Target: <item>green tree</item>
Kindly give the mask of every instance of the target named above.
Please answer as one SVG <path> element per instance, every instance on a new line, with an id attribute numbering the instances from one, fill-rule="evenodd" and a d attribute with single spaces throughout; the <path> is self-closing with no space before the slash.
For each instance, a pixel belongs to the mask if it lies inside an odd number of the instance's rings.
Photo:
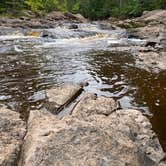
<path id="1" fill-rule="evenodd" d="M 128 16 L 131 17 L 136 16 L 140 16 L 142 13 L 142 8 L 141 4 L 139 0 L 126 0 L 122 7 L 122 15 Z"/>

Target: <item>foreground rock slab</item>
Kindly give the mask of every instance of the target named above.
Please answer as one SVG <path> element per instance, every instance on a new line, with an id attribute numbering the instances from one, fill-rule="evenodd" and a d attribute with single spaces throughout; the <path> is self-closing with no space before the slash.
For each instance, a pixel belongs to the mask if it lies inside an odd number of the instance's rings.
<path id="1" fill-rule="evenodd" d="M 82 90 L 82 86 L 78 85 L 66 84 L 62 86 L 58 86 L 47 90 L 46 91 L 47 102 L 45 103 L 45 107 L 50 111 L 54 113 L 56 113 L 60 112 L 63 108 L 65 106 L 71 102 L 73 100 L 80 94 L 83 89 Z"/>
<path id="2" fill-rule="evenodd" d="M 24 121 L 20 119 L 19 114 L 8 109 L 4 106 L 0 106 L 0 165 L 3 166 L 12 166 L 16 164 L 17 164 L 17 162 L 21 148 L 22 141 L 25 135 L 26 131 L 26 126 Z"/>
<path id="3" fill-rule="evenodd" d="M 141 112 L 134 110 L 115 110 L 117 107 L 117 103 L 110 98 L 97 97 L 93 94 L 86 94 L 76 106 L 73 111 L 73 114 L 60 120 L 54 115 L 45 111 L 31 111 L 28 123 L 28 130 L 23 147 L 19 166 L 25 166 L 29 165 L 34 166 L 47 166 L 45 165 L 54 166 L 82 166 L 86 165 L 91 166 L 124 166 L 128 165 L 133 166 L 154 166 L 165 165 L 165 163 L 160 162 L 163 156 L 163 152 L 158 140 L 151 129 L 151 125 L 146 117 L 143 116 Z"/>

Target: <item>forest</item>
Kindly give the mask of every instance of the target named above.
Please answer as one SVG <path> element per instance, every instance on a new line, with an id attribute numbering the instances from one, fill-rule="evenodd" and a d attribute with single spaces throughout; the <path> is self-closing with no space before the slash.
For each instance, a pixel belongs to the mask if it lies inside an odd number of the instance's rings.
<path id="1" fill-rule="evenodd" d="M 111 16 L 118 17 L 132 17 L 139 16 L 141 15 L 143 11 L 147 11 L 157 9 L 165 9 L 166 7 L 166 0 L 0 0 L 0 14 L 3 15 L 13 15 L 15 16 L 20 15 L 24 15 L 29 10 L 38 15 L 41 16 L 49 12 L 54 11 L 61 11 L 66 12 L 79 13 L 83 15 L 84 17 L 92 19 L 102 19 L 107 18 Z"/>

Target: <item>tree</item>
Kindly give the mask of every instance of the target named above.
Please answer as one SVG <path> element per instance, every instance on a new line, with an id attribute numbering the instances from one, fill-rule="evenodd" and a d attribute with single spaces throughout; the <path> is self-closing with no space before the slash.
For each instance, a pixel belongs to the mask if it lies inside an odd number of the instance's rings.
<path id="1" fill-rule="evenodd" d="M 9 14 L 13 14 L 11 13 L 15 14 L 20 13 L 18 12 L 22 9 L 24 1 L 22 0 L 1 0 L 0 5 L 0 11 L 3 13 L 4 12 Z"/>

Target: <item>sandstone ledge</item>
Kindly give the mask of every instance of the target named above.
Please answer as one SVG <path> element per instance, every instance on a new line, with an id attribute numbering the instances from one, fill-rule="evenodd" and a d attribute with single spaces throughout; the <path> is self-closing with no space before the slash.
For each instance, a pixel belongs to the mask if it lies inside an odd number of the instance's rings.
<path id="1" fill-rule="evenodd" d="M 28 123 L 28 132 L 25 138 L 25 142 L 24 142 L 19 166 L 25 166 L 29 165 L 34 166 L 47 166 L 45 165 L 54 166 L 82 166 L 86 165 L 93 166 L 98 166 L 102 165 L 107 166 L 124 166 L 128 165 L 135 166 L 153 166 L 166 165 L 164 162 L 160 162 L 164 154 L 162 149 L 156 136 L 151 129 L 151 125 L 148 119 L 142 115 L 142 113 L 136 110 L 117 110 L 117 104 L 112 98 L 97 97 L 93 94 L 86 94 L 76 106 L 73 111 L 73 114 L 65 117 L 61 120 L 57 117 L 46 111 L 31 111 Z"/>

